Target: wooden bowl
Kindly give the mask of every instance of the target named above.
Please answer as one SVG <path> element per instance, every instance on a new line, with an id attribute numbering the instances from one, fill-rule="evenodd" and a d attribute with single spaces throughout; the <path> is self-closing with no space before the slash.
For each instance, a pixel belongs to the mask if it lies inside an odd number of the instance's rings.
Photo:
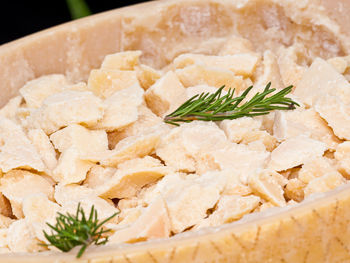
<path id="1" fill-rule="evenodd" d="M 92 68 L 99 67 L 103 57 L 107 54 L 123 50 L 143 50 L 143 62 L 159 68 L 165 65 L 177 55 L 187 51 L 215 54 L 232 34 L 239 34 L 251 40 L 258 50 L 278 47 L 277 42 L 289 46 L 296 37 L 319 56 L 325 57 L 350 54 L 350 1 L 316 0 L 285 1 L 269 0 L 162 0 L 114 10 L 79 20 L 46 30 L 4 45 L 0 47 L 0 88 L 1 92 L 0 104 L 4 105 L 8 99 L 17 94 L 19 88 L 27 81 L 45 74 L 56 73 L 64 73 L 73 81 L 85 80 Z M 297 205 L 272 209 L 265 212 L 249 215 L 236 222 L 218 227 L 204 229 L 200 231 L 181 234 L 171 238 L 133 244 L 109 245 L 88 249 L 81 259 L 75 259 L 76 250 L 66 253 L 54 252 L 10 254 L 1 255 L 0 262 L 87 262 L 91 263 L 114 262 L 132 263 L 185 262 L 350 262 L 350 186 L 346 185 L 324 194 L 320 194 Z"/>

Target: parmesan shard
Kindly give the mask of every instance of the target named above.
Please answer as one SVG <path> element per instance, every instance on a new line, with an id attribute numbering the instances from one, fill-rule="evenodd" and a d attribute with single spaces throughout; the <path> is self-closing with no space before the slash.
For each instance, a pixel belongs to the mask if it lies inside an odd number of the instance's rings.
<path id="1" fill-rule="evenodd" d="M 117 169 L 116 168 L 108 167 L 104 167 L 100 165 L 93 165 L 87 174 L 86 179 L 85 178 L 83 185 L 93 189 L 95 189 L 102 185 L 107 181 L 111 179 L 111 178 L 115 173 Z"/>
<path id="2" fill-rule="evenodd" d="M 11 217 L 8 217 L 4 215 L 0 214 L 0 230 L 3 229 L 5 229 L 9 227 L 15 220 L 10 218 Z M 1 236 L 0 239 L 1 240 Z M 0 242 L 1 244 L 1 241 Z M 0 246 L 1 248 L 1 245 Z"/>
<path id="3" fill-rule="evenodd" d="M 97 124 L 94 128 L 106 130 L 108 132 L 121 129 L 137 121 L 138 117 L 138 107 L 142 104 L 143 100 L 143 95 L 144 91 L 139 85 L 135 85 L 116 92 L 106 99 L 103 103 L 106 105 L 103 117 Z"/>
<path id="4" fill-rule="evenodd" d="M 337 166 L 335 164 L 334 160 L 329 159 L 324 157 L 317 157 L 305 163 L 300 170 L 298 174 L 298 179 L 304 183 L 307 184 L 315 178 L 323 176 L 327 174 L 340 174 L 337 170 Z M 338 155 L 336 151 L 335 156 L 336 160 L 337 158 L 339 153 L 338 151 Z M 337 149 L 341 149 L 340 145 Z M 342 158 L 342 160 L 346 160 L 346 158 Z M 338 164 L 338 168 L 342 166 Z M 343 162 L 341 163 L 347 163 L 345 162 L 347 161 Z"/>
<path id="5" fill-rule="evenodd" d="M 162 138 L 160 143 L 156 149 L 156 153 L 166 164 L 175 168 L 176 170 L 193 172 L 197 169 L 201 158 L 207 152 L 222 148 L 226 146 L 228 142 L 224 133 L 215 123 L 211 122 L 194 121 L 194 122 L 182 124 L 181 126 L 173 129 L 166 135 Z"/>
<path id="6" fill-rule="evenodd" d="M 164 238 L 169 237 L 170 233 L 170 222 L 166 207 L 164 201 L 161 197 L 158 197 L 145 210 L 137 220 L 128 227 L 115 232 L 108 240 L 112 243 L 118 243 L 127 242 L 131 243 L 140 240 L 148 240 L 154 238 Z"/>
<path id="7" fill-rule="evenodd" d="M 37 78 L 26 83 L 19 91 L 23 97 L 26 103 L 29 108 L 40 108 L 42 105 L 44 100 L 48 97 L 56 93 L 63 91 L 64 87 L 69 84 L 69 83 L 65 76 L 60 74 L 53 74 L 51 75 L 47 75 Z"/>
<path id="8" fill-rule="evenodd" d="M 232 71 L 213 67 L 209 67 L 193 64 L 195 65 L 190 65 L 182 69 L 177 69 L 175 72 L 184 86 L 187 87 L 191 87 L 199 85 L 205 85 L 212 86 L 218 88 L 225 86 L 226 91 L 230 88 L 235 88 L 237 92 L 243 90 L 247 88 L 244 81 L 242 76 L 236 76 Z"/>
<path id="9" fill-rule="evenodd" d="M 42 251 L 43 247 L 39 244 L 39 240 L 35 237 L 35 234 L 32 228 L 27 222 L 25 219 L 19 219 L 11 224 L 8 230 L 7 237 L 7 242 L 8 246 L 12 253 L 13 252 L 35 252 Z"/>
<path id="10" fill-rule="evenodd" d="M 173 71 L 169 71 L 163 76 L 158 80 L 146 91 L 144 96 L 148 107 L 156 114 L 159 116 L 163 116 L 166 112 L 175 110 L 179 106 L 187 99 L 185 89 L 176 75 Z"/>
<path id="11" fill-rule="evenodd" d="M 259 60 L 260 56 L 255 53 L 243 53 L 241 54 L 228 55 L 220 56 L 211 56 L 199 54 L 183 54 L 174 59 L 173 64 L 176 69 L 181 69 L 193 64 L 202 65 L 206 67 L 213 67 L 227 70 L 231 71 L 237 75 L 241 75 L 247 77 L 252 75 Z"/>
<path id="12" fill-rule="evenodd" d="M 306 187 L 304 189 L 305 197 L 315 193 L 320 193 L 329 191 L 337 187 L 346 183 L 346 179 L 339 173 L 330 173 L 314 179 L 310 181 Z"/>
<path id="13" fill-rule="evenodd" d="M 45 99 L 42 106 L 32 112 L 27 118 L 28 128 L 40 128 L 44 130 L 46 134 L 50 134 L 63 127 L 73 124 L 95 125 L 103 116 L 104 106 L 101 100 L 88 91 L 81 92 L 79 91 L 66 91 L 59 93 L 57 93 Z"/>
<path id="14" fill-rule="evenodd" d="M 12 212 L 11 205 L 9 201 L 0 191 L 0 215 L 7 216 L 5 217 L 10 217 L 12 216 Z"/>
<path id="15" fill-rule="evenodd" d="M 284 192 L 282 187 L 269 172 L 265 170 L 255 175 L 250 176 L 249 179 L 249 185 L 257 195 L 259 195 L 266 200 L 277 206 L 281 206 L 281 207 L 286 205 L 286 202 L 284 198 Z"/>
<path id="16" fill-rule="evenodd" d="M 142 64 L 135 68 L 138 80 L 139 80 L 141 87 L 145 90 L 149 89 L 161 76 L 161 73 L 158 71 L 149 66 Z"/>
<path id="17" fill-rule="evenodd" d="M 288 111 L 276 111 L 275 114 L 273 129 L 273 134 L 279 141 L 283 141 L 290 138 L 300 135 L 310 136 L 310 138 L 324 142 L 328 148 L 334 150 L 340 142 L 340 141 L 334 134 L 331 128 L 327 124 L 327 123 L 314 109 L 310 108 L 311 109 L 307 109 Z"/>
<path id="18" fill-rule="evenodd" d="M 218 226 L 223 224 L 232 222 L 241 218 L 246 214 L 250 213 L 258 206 L 260 202 L 260 197 L 253 195 L 243 197 L 238 195 L 223 195 L 220 199 L 217 205 L 217 209 L 207 218 L 201 221 L 195 227 L 195 229 L 211 226 Z"/>
<path id="19" fill-rule="evenodd" d="M 321 157 L 328 147 L 324 143 L 310 138 L 304 135 L 300 135 L 295 137 L 288 139 L 280 144 L 276 149 L 272 151 L 268 167 L 273 170 L 279 171 L 283 171 L 300 165 L 316 157 Z"/>
<path id="20" fill-rule="evenodd" d="M 138 50 L 136 51 L 129 51 L 119 52 L 114 54 L 106 55 L 104 59 L 101 66 L 101 69 L 114 70 L 134 70 L 134 69 L 139 63 L 139 58 L 142 54 L 142 51 Z"/>
<path id="21" fill-rule="evenodd" d="M 336 162 L 337 160 L 337 165 L 339 170 L 346 178 L 350 178 L 350 142 L 348 141 L 342 142 L 344 143 L 339 144 L 334 155 Z"/>
<path id="22" fill-rule="evenodd" d="M 106 132 L 103 130 L 90 130 L 80 125 L 76 124 L 73 124 L 50 135 L 50 139 L 57 150 L 62 153 L 66 151 L 71 148 L 75 148 L 80 155 L 86 156 L 101 152 L 105 152 L 108 148 L 108 140 Z"/>
<path id="23" fill-rule="evenodd" d="M 248 39 L 233 35 L 229 37 L 220 50 L 219 53 L 220 56 L 231 55 L 239 54 L 244 53 L 250 53 L 254 52 L 254 48 L 253 45 Z"/>
<path id="24" fill-rule="evenodd" d="M 23 97 L 21 96 L 16 96 L 8 101 L 7 104 L 0 109 L 0 116 L 4 117 L 16 122 L 17 120 L 17 112 L 20 107 L 23 100 Z"/>
<path id="25" fill-rule="evenodd" d="M 155 190 L 159 192 L 164 199 L 166 203 L 170 218 L 171 224 L 171 230 L 175 233 L 179 233 L 196 224 L 202 219 L 206 217 L 207 210 L 213 208 L 219 199 L 227 180 L 223 177 L 219 177 L 214 173 L 209 172 L 199 177 L 195 176 L 188 178 L 184 178 L 178 174 L 170 174 L 163 178 L 158 184 Z"/>
<path id="26" fill-rule="evenodd" d="M 88 80 L 88 90 L 92 91 L 94 94 L 103 98 L 107 98 L 117 91 L 126 88 L 128 88 L 135 85 L 139 85 L 138 79 L 135 71 L 127 70 L 114 70 L 100 69 L 96 69 L 91 71 Z"/>
<path id="27" fill-rule="evenodd" d="M 85 180 L 87 173 L 94 163 L 90 161 L 82 159 L 81 154 L 77 148 L 71 147 L 63 152 L 60 156 L 58 161 L 58 165 L 56 167 L 53 171 L 52 176 L 56 182 L 64 184 L 79 183 Z"/>
<path id="28" fill-rule="evenodd" d="M 49 138 L 42 129 L 32 129 L 28 131 L 28 137 L 31 141 L 32 143 L 35 147 L 48 170 L 48 174 L 51 174 L 51 171 L 57 166 L 57 162 L 56 153 L 54 148 Z"/>
<path id="29" fill-rule="evenodd" d="M 173 172 L 173 170 L 161 164 L 160 160 L 147 156 L 145 157 L 126 161 L 118 165 L 118 169 L 115 174 L 100 187 L 96 189 L 101 197 L 112 199 L 115 198 L 129 198 L 134 196 L 146 185 L 156 182 L 167 174 Z"/>
<path id="30" fill-rule="evenodd" d="M 31 173 L 27 171 L 19 170 L 12 170 L 3 176 L 0 180 L 0 190 L 6 198 L 10 201 L 12 209 L 13 214 L 18 218 L 23 218 L 23 213 L 22 208 L 23 200 L 29 195 L 37 193 L 42 193 L 46 195 L 49 199 L 53 200 L 53 188 L 51 184 L 43 177 L 39 175 Z"/>
<path id="31" fill-rule="evenodd" d="M 33 169 L 39 171 L 44 171 L 45 166 L 37 150 L 27 137 L 22 128 L 22 127 L 10 120 L 2 117 L 0 117 L 0 168 L 3 172 L 7 172 L 13 169 L 20 168 L 29 169 Z"/>

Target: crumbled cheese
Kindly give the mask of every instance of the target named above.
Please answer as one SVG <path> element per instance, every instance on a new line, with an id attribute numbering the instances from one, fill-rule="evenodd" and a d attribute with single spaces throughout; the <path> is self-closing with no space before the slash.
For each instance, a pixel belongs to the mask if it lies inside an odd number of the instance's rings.
<path id="1" fill-rule="evenodd" d="M 268 167 L 272 169 L 277 171 L 281 171 L 298 166 L 316 157 L 321 157 L 327 148 L 325 144 L 319 141 L 310 138 L 304 135 L 300 135 L 286 140 L 279 145 L 273 152 L 272 150 L 271 156 Z"/>
<path id="2" fill-rule="evenodd" d="M 316 193 L 320 193 L 332 190 L 338 186 L 342 185 L 346 183 L 346 179 L 343 177 L 338 173 L 331 173 L 323 175 L 322 177 L 318 177 L 310 181 L 306 187 L 304 189 L 304 193 L 306 197 L 312 194 Z"/>
<path id="3" fill-rule="evenodd" d="M 135 66 L 139 65 L 139 57 L 141 56 L 142 52 L 138 50 L 136 51 L 129 51 L 119 52 L 114 54 L 106 55 L 104 59 L 101 66 L 101 69 L 114 70 L 134 70 Z"/>
<path id="4" fill-rule="evenodd" d="M 254 48 L 253 45 L 248 39 L 233 35 L 234 36 L 230 36 L 221 48 L 219 52 L 219 56 L 232 55 L 244 53 L 249 53 L 254 52 Z"/>
<path id="5" fill-rule="evenodd" d="M 137 77 L 140 83 L 141 87 L 145 90 L 149 89 L 161 76 L 160 72 L 146 65 L 142 64 L 135 68 L 137 76 Z"/>
<path id="6" fill-rule="evenodd" d="M 91 92 L 87 91 L 82 92 L 78 91 L 66 91 L 59 93 L 57 93 L 45 99 L 41 107 L 31 112 L 27 119 L 28 127 L 31 128 L 40 128 L 44 130 L 46 134 L 50 134 L 63 127 L 73 124 L 95 125 L 103 116 L 104 107 L 102 102 L 98 97 L 94 96 Z"/>

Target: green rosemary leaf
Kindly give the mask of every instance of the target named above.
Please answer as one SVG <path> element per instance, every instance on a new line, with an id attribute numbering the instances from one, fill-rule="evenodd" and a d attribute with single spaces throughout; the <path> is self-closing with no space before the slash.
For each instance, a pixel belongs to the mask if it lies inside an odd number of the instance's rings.
<path id="1" fill-rule="evenodd" d="M 43 231 L 45 237 L 49 243 L 40 245 L 47 246 L 53 246 L 64 252 L 69 252 L 73 247 L 81 246 L 76 258 L 80 258 L 88 246 L 92 244 L 99 245 L 105 245 L 108 241 L 108 236 L 104 235 L 111 230 L 107 229 L 103 229 L 102 226 L 118 214 L 116 213 L 99 223 L 97 211 L 93 205 L 91 208 L 89 216 L 86 216 L 84 211 L 81 207 L 79 202 L 76 213 L 72 215 L 68 213 L 65 215 L 59 212 L 58 214 L 55 225 L 47 224 L 51 229 L 51 235 Z"/>
<path id="2" fill-rule="evenodd" d="M 220 87 L 215 93 L 203 93 L 199 95 L 195 95 L 184 103 L 173 112 L 166 116 L 165 116 L 164 120 L 166 123 L 178 126 L 182 122 L 190 122 L 194 120 L 209 121 L 219 121 L 227 119 L 235 119 L 243 117 L 251 117 L 265 115 L 274 110 L 292 110 L 300 104 L 285 96 L 292 91 L 293 86 L 290 86 L 274 94 L 275 89 L 271 88 L 271 83 L 268 83 L 263 91 L 257 93 L 249 100 L 242 104 L 242 103 L 254 86 L 251 86 L 244 91 L 239 97 L 233 97 L 235 89 L 229 89 L 227 93 L 222 96 L 222 92 L 225 86 Z"/>

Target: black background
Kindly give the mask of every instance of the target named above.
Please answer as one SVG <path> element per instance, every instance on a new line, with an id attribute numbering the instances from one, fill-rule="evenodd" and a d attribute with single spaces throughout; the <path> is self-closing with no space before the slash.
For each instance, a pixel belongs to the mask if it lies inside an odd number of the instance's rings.
<path id="1" fill-rule="evenodd" d="M 65 0 L 2 0 L 0 6 L 0 45 L 27 35 L 71 20 L 70 14 Z M 145 0 L 141 1 L 133 0 L 126 1 L 110 0 L 85 0 L 94 14 L 116 8 L 147 1 Z"/>

